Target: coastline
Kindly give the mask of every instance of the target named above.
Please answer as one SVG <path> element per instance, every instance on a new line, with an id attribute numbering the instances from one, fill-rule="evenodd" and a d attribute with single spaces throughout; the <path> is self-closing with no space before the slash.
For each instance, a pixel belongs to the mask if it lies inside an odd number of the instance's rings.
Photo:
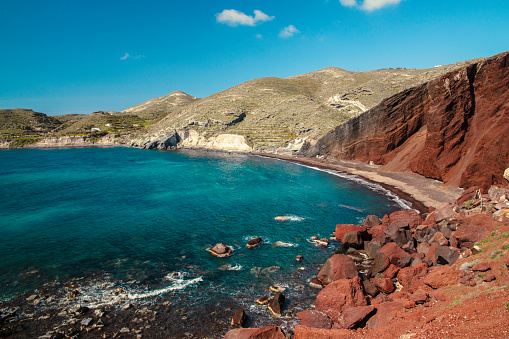
<path id="1" fill-rule="evenodd" d="M 410 172 L 397 173 L 393 172 L 385 172 L 381 170 L 381 166 L 365 164 L 361 162 L 355 161 L 335 160 L 331 161 L 317 158 L 308 158 L 301 156 L 289 156 L 270 153 L 259 153 L 253 152 L 252 155 L 282 160 L 320 169 L 336 171 L 342 173 L 357 176 L 368 182 L 377 184 L 408 202 L 412 203 L 412 208 L 422 213 L 429 213 L 429 207 L 437 207 L 445 203 L 456 200 L 464 190 L 460 188 L 445 187 L 442 182 L 432 179 L 426 178 L 420 175 Z"/>

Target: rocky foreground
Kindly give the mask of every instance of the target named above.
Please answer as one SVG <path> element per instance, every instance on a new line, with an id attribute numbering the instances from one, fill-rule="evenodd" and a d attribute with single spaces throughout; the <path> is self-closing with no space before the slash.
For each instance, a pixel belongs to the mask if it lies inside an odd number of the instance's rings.
<path id="1" fill-rule="evenodd" d="M 321 289 L 316 299 L 314 309 L 296 313 L 301 323 L 295 326 L 293 333 L 284 333 L 277 325 L 260 328 L 238 328 L 230 331 L 223 337 L 228 339 L 241 338 L 431 338 L 464 336 L 470 338 L 506 338 L 509 334 L 509 188 L 493 186 L 486 193 L 476 187 L 466 190 L 456 201 L 432 208 L 422 216 L 413 210 L 397 211 L 380 219 L 376 216 L 368 216 L 362 225 L 337 225 L 333 236 L 344 245 L 345 254 L 334 254 L 322 267 L 317 277 L 311 280 L 311 285 Z M 284 293 L 276 301 L 284 315 Z M 238 326 L 242 325 L 238 314 L 232 323 Z"/>

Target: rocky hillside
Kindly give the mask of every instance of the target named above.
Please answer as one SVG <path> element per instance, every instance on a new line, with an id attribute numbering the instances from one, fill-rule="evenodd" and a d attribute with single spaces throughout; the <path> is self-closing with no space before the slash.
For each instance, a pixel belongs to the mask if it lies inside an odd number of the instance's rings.
<path id="1" fill-rule="evenodd" d="M 509 166 L 509 140 L 506 135 L 509 128 L 509 53 L 506 52 L 446 74 L 432 81 L 404 91 L 383 101 L 372 109 L 338 126 L 323 137 L 314 145 L 308 144 L 301 153 L 311 158 L 317 156 L 327 158 L 359 160 L 384 165 L 383 170 L 396 172 L 410 170 L 430 178 L 438 179 L 452 186 L 466 187 L 479 186 L 486 189 L 492 184 L 505 184 L 503 177 L 504 170 Z"/>
<path id="2" fill-rule="evenodd" d="M 185 130 L 194 130 L 203 140 L 202 144 L 193 143 L 193 146 L 206 146 L 209 137 L 216 137 L 221 134 L 236 135 L 244 137 L 246 143 L 254 149 L 272 150 L 285 145 L 291 150 L 299 149 L 305 139 L 313 140 L 340 123 L 354 117 L 378 104 L 381 100 L 403 90 L 433 79 L 445 73 L 476 61 L 472 60 L 461 63 L 424 70 L 406 69 L 387 69 L 363 72 L 354 72 L 332 67 L 310 73 L 283 79 L 279 78 L 260 78 L 243 83 L 200 100 L 194 101 L 180 109 L 169 112 L 164 119 L 150 127 L 149 132 L 136 140 L 132 145 L 144 147 L 167 147 L 169 138 L 185 140 Z M 147 112 L 159 110 L 165 97 L 151 100 L 145 103 L 127 110 L 142 109 Z M 178 135 L 174 135 L 176 129 Z"/>

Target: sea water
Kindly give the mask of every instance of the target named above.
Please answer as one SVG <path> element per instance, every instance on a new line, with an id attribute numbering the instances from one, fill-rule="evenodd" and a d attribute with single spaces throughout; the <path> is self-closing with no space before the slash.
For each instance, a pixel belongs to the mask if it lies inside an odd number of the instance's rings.
<path id="1" fill-rule="evenodd" d="M 199 151 L 160 151 L 124 148 L 39 149 L 0 151 L 0 301 L 41 288 L 47 283 L 62 284 L 73 282 L 80 290 L 79 301 L 94 307 L 110 304 L 121 304 L 115 291 L 122 288 L 123 302 L 149 303 L 158 298 L 184 303 L 187 309 L 229 298 L 253 311 L 255 299 L 268 294 L 268 286 L 275 284 L 285 286 L 287 299 L 293 305 L 304 294 L 309 297 L 308 282 L 339 244 L 335 241 L 325 248 L 318 247 L 309 239 L 313 236 L 329 238 L 338 223 L 361 223 L 366 214 L 374 214 L 380 217 L 401 207 L 401 201 L 376 186 L 365 185 L 357 179 L 274 159 L 246 155 Z M 206 251 L 219 241 L 234 248 L 234 255 L 228 258 L 215 258 Z M 246 243 L 253 237 L 262 237 L 262 245 L 254 249 L 245 248 Z M 294 261 L 298 253 L 306 259 L 301 263 Z M 276 216 L 287 216 L 287 221 L 275 221 Z M 284 242 L 283 246 L 272 246 L 277 242 Z"/>

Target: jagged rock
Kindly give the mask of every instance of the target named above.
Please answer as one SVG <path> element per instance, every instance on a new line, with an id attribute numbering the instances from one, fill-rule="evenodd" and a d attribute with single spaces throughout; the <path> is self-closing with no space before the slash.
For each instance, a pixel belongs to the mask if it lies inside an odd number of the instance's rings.
<path id="1" fill-rule="evenodd" d="M 434 212 L 435 223 L 440 223 L 441 221 L 451 219 L 454 213 L 453 206 L 451 203 L 445 203 L 438 207 Z"/>
<path id="2" fill-rule="evenodd" d="M 380 292 L 387 294 L 394 292 L 395 288 L 395 286 L 392 280 L 387 278 L 374 278 L 370 280 L 377 288 Z"/>
<path id="3" fill-rule="evenodd" d="M 357 307 L 348 307 L 344 309 L 340 317 L 338 322 L 334 324 L 335 327 L 349 329 L 354 329 L 358 327 L 361 323 L 365 321 L 365 319 L 375 311 L 375 306 L 359 306 Z"/>
<path id="4" fill-rule="evenodd" d="M 268 308 L 274 316 L 278 318 L 281 317 L 285 304 L 285 299 L 284 295 L 280 292 L 278 292 L 274 297 L 268 304 Z"/>
<path id="5" fill-rule="evenodd" d="M 434 227 L 434 223 L 432 226 L 426 225 L 423 224 L 418 226 L 415 231 L 415 238 L 418 243 L 428 243 L 429 241 L 437 231 L 438 230 Z"/>
<path id="6" fill-rule="evenodd" d="M 485 272 L 491 269 L 491 265 L 490 263 L 485 261 L 486 262 L 481 262 L 477 263 L 472 267 L 472 271 L 479 272 Z"/>
<path id="7" fill-rule="evenodd" d="M 412 301 L 413 301 L 417 304 L 423 304 L 429 300 L 429 296 L 426 292 L 421 289 L 417 289 L 410 297 Z"/>
<path id="8" fill-rule="evenodd" d="M 347 247 L 351 245 L 354 247 L 362 246 L 362 239 L 366 232 L 366 226 L 359 226 L 351 224 L 337 224 L 335 230 L 334 235 L 339 242 L 343 243 Z M 348 234 L 348 238 L 344 237 Z"/>
<path id="9" fill-rule="evenodd" d="M 326 313 L 334 322 L 338 322 L 341 314 L 344 308 L 354 306 L 367 306 L 367 299 L 363 291 L 362 280 L 358 277 L 351 279 L 340 279 L 332 282 L 320 291 L 315 301 L 315 309 L 322 312 Z"/>
<path id="10" fill-rule="evenodd" d="M 430 246 L 436 245 L 441 246 L 446 246 L 450 243 L 449 242 L 442 232 L 436 232 L 433 236 L 428 242 Z"/>
<path id="11" fill-rule="evenodd" d="M 386 238 L 386 242 L 395 242 L 398 246 L 403 247 L 411 241 L 413 245 L 413 239 L 410 230 L 410 226 L 408 222 L 403 220 L 396 220 L 390 224 L 387 228 L 384 233 Z"/>
<path id="12" fill-rule="evenodd" d="M 231 322 L 231 326 L 235 327 L 240 328 L 244 327 L 244 325 L 247 320 L 247 316 L 244 310 L 243 309 L 239 309 L 234 315 Z"/>
<path id="13" fill-rule="evenodd" d="M 439 266 L 433 267 L 429 273 L 424 279 L 424 283 L 434 289 L 437 289 L 445 286 L 457 284 L 459 281 L 459 277 L 457 272 L 451 267 L 446 265 L 447 266 Z"/>
<path id="14" fill-rule="evenodd" d="M 267 327 L 257 328 L 233 329 L 225 334 L 224 339 L 286 339 L 286 338 L 282 331 L 280 327 L 274 326 L 265 326 Z"/>
<path id="15" fill-rule="evenodd" d="M 379 291 L 375 285 L 374 283 L 369 280 L 363 280 L 362 283 L 366 294 L 372 297 L 375 297 L 379 292 Z"/>
<path id="16" fill-rule="evenodd" d="M 435 259 L 438 264 L 445 265 L 450 265 L 454 264 L 459 257 L 460 252 L 459 249 L 446 246 L 440 246 L 435 249 Z"/>
<path id="17" fill-rule="evenodd" d="M 406 267 L 402 264 L 408 263 L 407 260 L 403 261 L 403 258 L 411 256 L 402 249 L 395 243 L 391 242 L 392 243 L 388 243 L 382 247 L 379 251 L 379 253 L 383 253 L 384 254 L 389 258 L 390 263 L 400 267 Z"/>
<path id="18" fill-rule="evenodd" d="M 377 274 L 382 272 L 387 269 L 390 265 L 390 260 L 388 256 L 384 253 L 380 252 L 375 255 L 374 260 L 373 266 L 369 268 L 369 270 L 365 273 L 369 277 L 373 277 Z"/>
<path id="19" fill-rule="evenodd" d="M 368 230 L 375 226 L 377 226 L 381 224 L 381 221 L 378 216 L 374 215 L 368 215 L 365 219 L 362 225 L 363 226 L 367 228 Z"/>
<path id="20" fill-rule="evenodd" d="M 233 249 L 230 247 L 222 243 L 219 243 L 208 249 L 209 253 L 217 257 L 227 257 L 232 255 L 233 253 Z"/>
<path id="21" fill-rule="evenodd" d="M 405 309 L 405 301 L 401 300 L 397 300 L 399 301 L 385 302 L 374 305 L 376 309 L 376 314 L 369 319 L 366 324 L 366 328 L 375 330 L 388 325 L 395 312 L 401 311 Z"/>
<path id="22" fill-rule="evenodd" d="M 383 277 L 385 278 L 392 279 L 396 277 L 401 268 L 393 264 L 390 264 L 390 265 L 384 273 Z"/>
<path id="23" fill-rule="evenodd" d="M 246 246 L 246 248 L 254 248 L 258 246 L 262 243 L 262 241 L 261 237 L 257 237 L 249 240 Z"/>
<path id="24" fill-rule="evenodd" d="M 482 278 L 484 282 L 490 282 L 496 279 L 496 277 L 494 273 L 490 272 L 488 273 Z"/>
<path id="25" fill-rule="evenodd" d="M 336 254 L 328 259 L 318 274 L 317 278 L 325 285 L 330 283 L 335 280 L 342 279 L 348 279 L 353 278 L 358 276 L 358 272 L 355 263 L 352 258 L 342 254 Z"/>
<path id="26" fill-rule="evenodd" d="M 313 310 L 306 310 L 308 311 L 303 311 L 296 314 L 300 321 L 300 324 L 304 326 L 316 328 L 329 329 L 332 327 L 332 320 L 324 313 L 319 311 Z"/>
<path id="27" fill-rule="evenodd" d="M 379 243 L 381 242 L 375 239 L 367 243 L 366 241 L 364 244 L 364 249 L 369 258 L 375 258 L 376 255 L 382 247 L 383 246 Z"/>

